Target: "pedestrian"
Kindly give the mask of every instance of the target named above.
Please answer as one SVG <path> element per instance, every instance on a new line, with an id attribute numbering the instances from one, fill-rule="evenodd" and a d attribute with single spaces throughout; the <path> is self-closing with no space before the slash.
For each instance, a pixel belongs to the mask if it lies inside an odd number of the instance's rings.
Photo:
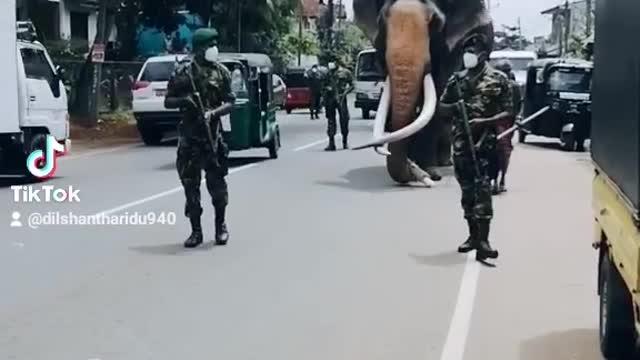
<path id="1" fill-rule="evenodd" d="M 319 119 L 319 115 L 321 106 L 322 86 L 322 73 L 320 72 L 317 64 L 314 64 L 306 75 L 309 80 L 309 84 L 311 93 L 311 102 L 310 111 L 312 120 Z"/>
<path id="2" fill-rule="evenodd" d="M 512 140 L 513 136 L 513 132 L 498 141 L 496 146 L 495 165 L 493 169 L 491 178 L 493 189 L 493 194 L 498 194 L 506 192 L 505 178 L 509 167 L 511 155 L 513 150 L 513 145 Z M 501 71 L 509 78 L 513 97 L 513 113 L 514 115 L 496 123 L 496 129 L 498 134 L 502 133 L 513 126 L 521 109 L 522 97 L 519 84 L 515 80 L 515 76 L 513 72 L 511 63 L 507 60 L 501 60 L 496 65 L 496 69 Z"/>
<path id="3" fill-rule="evenodd" d="M 497 133 L 495 123 L 513 116 L 512 92 L 508 79 L 488 63 L 490 48 L 488 39 L 482 35 L 478 35 L 465 42 L 463 61 L 466 70 L 459 74 L 455 74 L 449 81 L 441 99 L 440 110 L 443 115 L 452 118 L 453 127 L 452 136 L 455 175 L 462 191 L 461 203 L 469 230 L 469 237 L 458 249 L 462 254 L 476 249 L 476 260 L 496 259 L 499 251 L 493 249 L 489 242 L 490 225 L 493 215 L 491 188 L 489 176 L 489 163 L 491 155 L 495 150 Z M 464 102 L 467 119 L 458 104 L 459 99 Z"/>
<path id="4" fill-rule="evenodd" d="M 324 100 L 326 115 L 328 122 L 328 127 L 327 132 L 329 139 L 329 143 L 325 151 L 335 151 L 336 149 L 334 138 L 337 132 L 336 111 L 340 118 L 340 127 L 344 149 L 348 149 L 348 144 L 349 122 L 350 118 L 346 97 L 354 89 L 353 82 L 353 77 L 350 71 L 342 66 L 341 62 L 329 62 L 328 66 L 329 72 L 324 79 L 323 92 L 322 96 Z"/>
<path id="5" fill-rule="evenodd" d="M 229 113 L 236 98 L 231 89 L 231 73 L 218 61 L 217 30 L 210 28 L 196 30 L 193 36 L 193 50 L 191 56 L 177 64 L 168 84 L 168 91 L 165 101 L 165 107 L 172 109 L 179 108 L 183 116 L 178 127 L 179 135 L 176 164 L 179 177 L 183 186 L 186 199 L 185 208 L 185 215 L 190 221 L 192 232 L 183 245 L 188 248 L 198 247 L 203 241 L 203 233 L 201 225 L 201 217 L 202 213 L 200 188 L 203 169 L 206 176 L 206 185 L 215 210 L 215 244 L 226 245 L 229 235 L 225 219 L 225 214 L 228 201 L 228 192 L 225 178 L 228 173 L 228 149 L 222 138 L 220 117 Z"/>

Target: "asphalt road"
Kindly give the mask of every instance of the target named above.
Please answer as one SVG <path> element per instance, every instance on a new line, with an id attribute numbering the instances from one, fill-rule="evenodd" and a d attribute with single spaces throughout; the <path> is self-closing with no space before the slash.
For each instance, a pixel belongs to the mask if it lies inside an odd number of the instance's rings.
<path id="1" fill-rule="evenodd" d="M 451 173 L 434 188 L 398 187 L 386 176 L 382 158 L 372 151 L 324 153 L 324 121 L 310 121 L 307 114 L 280 115 L 283 147 L 279 160 L 268 160 L 266 149 L 233 154 L 234 169 L 229 177 L 231 204 L 229 210 L 230 244 L 226 247 L 212 247 L 213 221 L 209 198 L 203 186 L 205 246 L 188 252 L 180 246 L 190 231 L 183 212 L 183 196 L 175 169 L 175 142 L 158 147 L 145 147 L 137 144 L 73 155 L 60 161 L 57 177 L 45 183 L 60 188 L 71 185 L 79 191 L 80 203 L 47 204 L 14 202 L 11 181 L 3 181 L 0 192 L 0 296 L 0 359 L 41 360 L 199 359 L 412 360 L 591 360 L 600 359 L 597 342 L 596 252 L 590 248 L 592 233 L 590 180 L 592 176 L 588 154 L 566 154 L 540 138 L 533 144 L 515 147 L 507 194 L 496 197 L 492 240 L 502 254 L 492 269 L 454 252 L 457 245 L 467 237 L 459 203 L 459 189 Z M 176 225 L 54 226 L 30 229 L 26 220 L 35 212 L 123 215 L 152 213 L 177 218 Z M 352 144 L 369 138 L 372 121 L 352 120 Z M 12 212 L 21 212 L 22 228 L 10 228 Z"/>

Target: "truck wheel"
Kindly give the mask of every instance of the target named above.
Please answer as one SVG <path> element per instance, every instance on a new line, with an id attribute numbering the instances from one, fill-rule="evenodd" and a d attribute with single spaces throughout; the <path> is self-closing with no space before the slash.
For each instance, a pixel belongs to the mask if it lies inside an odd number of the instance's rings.
<path id="1" fill-rule="evenodd" d="M 271 141 L 268 146 L 269 153 L 269 157 L 272 159 L 277 159 L 278 157 L 278 151 L 280 147 L 280 136 L 279 129 L 277 129 L 272 140 Z"/>
<path id="2" fill-rule="evenodd" d="M 605 254 L 603 257 L 600 270 L 601 274 L 600 317 L 600 340 L 601 350 L 606 359 L 631 359 L 636 350 L 636 334 L 634 320 L 634 312 L 630 293 L 624 281 L 609 255 Z"/>
<path id="3" fill-rule="evenodd" d="M 27 151 L 24 155 L 25 162 L 31 153 L 37 150 L 42 150 L 46 157 L 46 152 L 47 134 L 43 133 L 37 133 L 32 135 L 28 146 Z M 24 174 L 28 181 L 32 182 L 38 180 L 38 178 L 31 174 L 27 168 L 24 162 L 22 162 L 22 166 L 24 166 Z"/>
<path id="4" fill-rule="evenodd" d="M 367 120 L 370 119 L 370 110 L 368 109 L 362 109 L 362 118 Z"/>
<path id="5" fill-rule="evenodd" d="M 527 134 L 524 131 L 520 130 L 518 132 L 518 139 L 519 143 L 523 144 L 525 143 Z"/>
<path id="6" fill-rule="evenodd" d="M 149 146 L 162 144 L 161 143 L 163 137 L 163 133 L 156 129 L 151 128 L 147 129 L 140 129 L 139 131 L 142 139 L 145 145 L 149 145 Z"/>

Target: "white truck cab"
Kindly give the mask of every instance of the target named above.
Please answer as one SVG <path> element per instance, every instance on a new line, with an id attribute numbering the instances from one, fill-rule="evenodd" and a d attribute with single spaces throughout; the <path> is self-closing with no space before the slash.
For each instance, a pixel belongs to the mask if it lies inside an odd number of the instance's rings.
<path id="1" fill-rule="evenodd" d="M 375 57 L 376 53 L 376 49 L 367 49 L 358 54 L 355 72 L 355 83 L 354 83 L 356 95 L 355 107 L 361 109 L 363 118 L 370 119 L 370 112 L 377 110 L 385 79 L 382 71 L 379 67 Z"/>
<path id="2" fill-rule="evenodd" d="M 35 150 L 45 150 L 47 135 L 53 136 L 59 143 L 64 144 L 66 152 L 70 150 L 69 129 L 69 119 L 66 91 L 58 73 L 46 49 L 41 43 L 18 38 L 15 18 L 15 2 L 8 1 L 14 8 L 0 12 L 0 45 L 5 51 L 0 56 L 0 78 L 4 79 L 0 84 L 3 88 L 1 100 L 2 116 L 0 116 L 0 174 L 26 174 L 26 157 Z"/>

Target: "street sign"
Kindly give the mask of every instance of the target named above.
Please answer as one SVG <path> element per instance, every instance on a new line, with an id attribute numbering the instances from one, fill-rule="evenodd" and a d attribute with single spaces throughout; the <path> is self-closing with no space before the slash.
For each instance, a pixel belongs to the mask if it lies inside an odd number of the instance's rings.
<path id="1" fill-rule="evenodd" d="M 105 58 L 105 48 L 104 44 L 94 44 L 92 54 L 92 62 L 95 63 L 103 63 Z"/>

